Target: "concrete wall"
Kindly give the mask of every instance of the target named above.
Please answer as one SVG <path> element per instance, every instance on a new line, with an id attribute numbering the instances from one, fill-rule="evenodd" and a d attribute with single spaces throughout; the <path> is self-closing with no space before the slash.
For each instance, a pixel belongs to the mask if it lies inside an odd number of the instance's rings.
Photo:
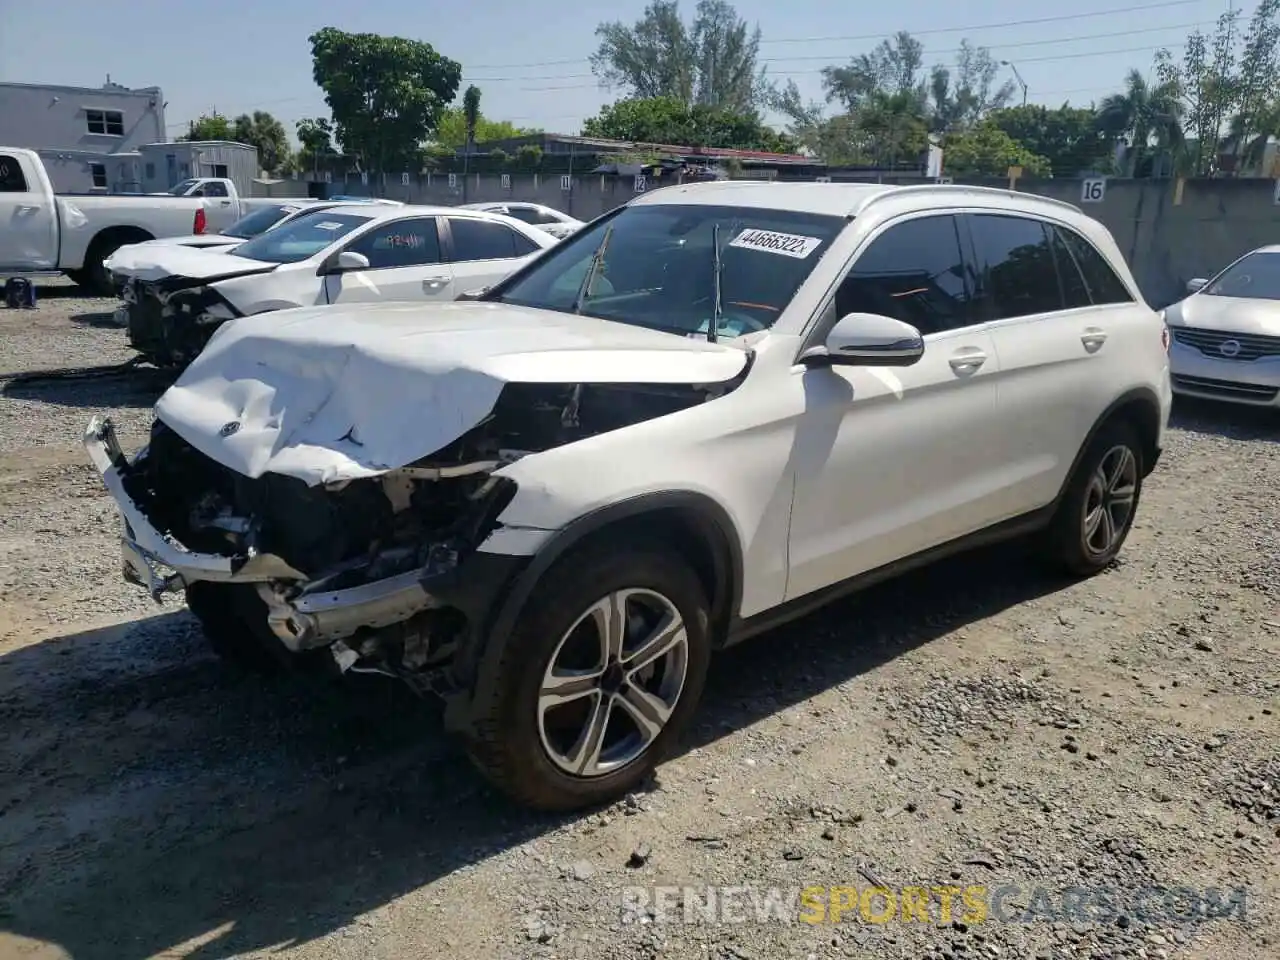
<path id="1" fill-rule="evenodd" d="M 1101 203 L 1082 203 L 1082 180 L 1019 181 L 1017 189 L 1075 203 L 1110 228 L 1151 305 L 1160 308 L 1182 297 L 1187 279 L 1210 276 L 1247 251 L 1265 244 L 1280 243 L 1280 180 L 1186 180 L 1179 191 L 1178 181 L 1109 179 Z M 401 176 L 389 176 L 384 183 L 374 175 L 366 185 L 356 176 L 323 185 L 328 194 L 375 195 L 416 203 L 454 205 L 466 202 L 521 200 L 545 204 L 587 221 L 635 197 L 633 179 L 608 176 L 572 176 L 570 190 L 562 189 L 561 177 L 512 173 L 506 187 L 498 175 L 457 175 L 450 187 L 448 175 L 438 174 L 402 181 Z M 308 181 L 304 178 L 258 186 L 261 196 L 308 196 Z M 1007 188 L 1008 181 L 974 181 L 976 184 Z M 665 184 L 653 179 L 645 184 L 649 190 Z"/>

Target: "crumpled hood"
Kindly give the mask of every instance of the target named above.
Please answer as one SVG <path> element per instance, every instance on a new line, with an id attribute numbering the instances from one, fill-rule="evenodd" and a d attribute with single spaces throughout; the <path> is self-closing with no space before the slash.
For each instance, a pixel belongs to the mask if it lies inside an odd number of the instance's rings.
<path id="1" fill-rule="evenodd" d="M 1245 334 L 1280 336 L 1280 301 L 1204 295 L 1192 295 L 1166 309 L 1166 321 L 1172 325 L 1183 325 L 1202 329 Z"/>
<path id="2" fill-rule="evenodd" d="M 249 478 L 270 472 L 301 478 L 310 485 L 376 475 L 413 462 L 439 450 L 484 420 L 506 383 L 637 383 L 712 384 L 732 379 L 747 365 L 748 353 L 740 348 L 582 316 L 479 302 L 430 305 L 395 302 L 345 307 L 312 307 L 255 315 L 225 325 L 156 405 L 157 416 L 199 451 Z"/>
<path id="3" fill-rule="evenodd" d="M 147 242 L 120 247 L 105 263 L 106 268 L 115 274 L 132 277 L 147 282 L 158 281 L 170 277 L 181 277 L 196 280 L 213 280 L 269 272 L 277 268 L 278 264 L 238 257 L 229 252 L 217 251 L 217 256 L 209 256 L 216 251 L 169 244 L 151 245 Z"/>

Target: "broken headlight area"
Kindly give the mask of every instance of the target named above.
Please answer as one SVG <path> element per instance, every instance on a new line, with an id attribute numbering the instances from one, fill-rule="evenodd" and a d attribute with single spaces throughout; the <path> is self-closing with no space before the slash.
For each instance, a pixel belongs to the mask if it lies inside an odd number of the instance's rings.
<path id="1" fill-rule="evenodd" d="M 206 286 L 176 286 L 177 277 L 170 282 L 145 282 L 134 279 L 127 284 L 124 297 L 128 312 L 128 335 L 131 346 L 149 362 L 160 368 L 182 368 L 189 364 L 202 350 L 214 333 L 223 323 L 240 315 L 216 290 Z"/>

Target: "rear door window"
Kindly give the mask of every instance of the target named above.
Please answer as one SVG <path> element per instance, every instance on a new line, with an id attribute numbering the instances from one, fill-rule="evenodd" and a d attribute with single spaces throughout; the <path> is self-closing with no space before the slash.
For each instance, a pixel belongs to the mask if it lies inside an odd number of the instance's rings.
<path id="1" fill-rule="evenodd" d="M 352 243 L 347 250 L 363 254 L 370 262 L 370 269 L 382 269 L 440 263 L 441 255 L 436 217 L 423 217 L 390 222 L 372 230 Z"/>
<path id="2" fill-rule="evenodd" d="M 528 252 L 529 241 L 518 250 L 516 241 L 518 236 L 513 230 L 501 224 L 472 218 L 452 217 L 449 222 L 453 243 L 453 262 L 463 262 L 513 258 Z"/>
<path id="3" fill-rule="evenodd" d="M 988 320 L 996 320 L 1030 316 L 1064 310 L 1064 302 L 1047 223 L 1030 217 L 981 214 L 969 214 L 968 219 L 975 249 L 979 279 L 979 299 Z"/>

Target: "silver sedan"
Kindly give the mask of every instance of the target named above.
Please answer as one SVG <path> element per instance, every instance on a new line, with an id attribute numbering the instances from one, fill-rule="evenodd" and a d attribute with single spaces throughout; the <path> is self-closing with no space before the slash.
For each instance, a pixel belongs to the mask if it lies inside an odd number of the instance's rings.
<path id="1" fill-rule="evenodd" d="M 1254 249 L 1209 280 L 1193 279 L 1187 285 L 1191 295 L 1163 311 L 1171 335 L 1170 370 L 1174 393 L 1259 406 L 1280 407 L 1280 244 Z"/>

